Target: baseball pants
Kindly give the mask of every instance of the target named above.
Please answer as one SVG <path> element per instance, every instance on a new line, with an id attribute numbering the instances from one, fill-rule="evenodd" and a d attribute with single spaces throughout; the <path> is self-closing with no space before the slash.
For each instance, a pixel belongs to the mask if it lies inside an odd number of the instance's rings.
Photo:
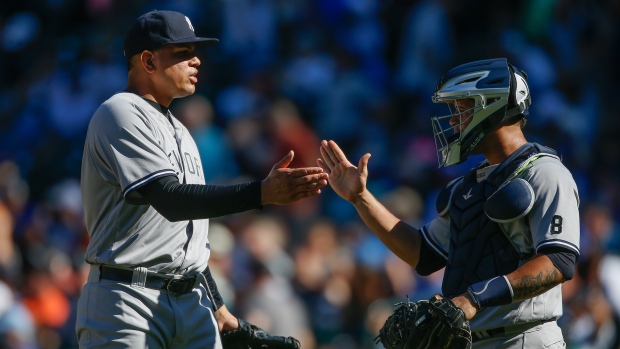
<path id="1" fill-rule="evenodd" d="M 510 335 L 506 336 L 494 337 L 487 339 L 475 341 L 471 349 L 562 349 L 566 347 L 561 330 L 557 323 L 552 321 L 538 325 L 516 335 Z"/>
<path id="2" fill-rule="evenodd" d="M 159 348 L 185 348 L 189 349 L 200 348 L 222 349 L 217 323 L 204 284 L 200 283 L 192 292 L 177 296 L 172 295 L 165 291 L 138 287 L 105 280 L 100 281 L 97 268 L 91 268 L 88 281 L 83 288 L 78 303 L 76 331 L 80 348 Z"/>

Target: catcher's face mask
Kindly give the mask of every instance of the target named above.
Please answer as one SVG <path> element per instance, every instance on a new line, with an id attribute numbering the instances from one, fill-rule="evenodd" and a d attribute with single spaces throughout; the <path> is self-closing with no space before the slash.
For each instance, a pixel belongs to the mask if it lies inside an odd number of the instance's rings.
<path id="1" fill-rule="evenodd" d="M 464 64 L 453 69 L 442 77 L 432 98 L 434 103 L 446 103 L 450 110 L 449 114 L 432 118 L 432 122 L 436 148 L 440 167 L 447 166 L 465 161 L 480 142 L 504 120 L 515 117 L 523 117 L 527 115 L 531 100 L 524 72 L 520 71 L 508 63 L 506 59 L 492 59 Z"/>

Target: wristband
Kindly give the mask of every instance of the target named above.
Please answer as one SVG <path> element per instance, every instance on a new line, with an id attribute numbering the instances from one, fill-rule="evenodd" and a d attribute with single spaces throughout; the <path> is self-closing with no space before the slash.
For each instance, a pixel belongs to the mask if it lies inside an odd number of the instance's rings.
<path id="1" fill-rule="evenodd" d="M 511 286 L 506 276 L 499 276 L 494 278 L 473 284 L 467 290 L 476 306 L 479 309 L 486 307 L 489 307 L 505 305 L 512 303 L 514 294 Z"/>

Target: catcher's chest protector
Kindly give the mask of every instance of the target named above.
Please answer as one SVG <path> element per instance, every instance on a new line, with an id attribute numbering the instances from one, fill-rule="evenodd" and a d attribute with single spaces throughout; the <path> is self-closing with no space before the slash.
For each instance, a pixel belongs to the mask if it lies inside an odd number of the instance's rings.
<path id="1" fill-rule="evenodd" d="M 556 153 L 537 144 L 530 143 L 515 152 L 490 174 L 488 178 L 478 183 L 476 177 L 476 168 L 466 174 L 450 195 L 449 206 L 451 237 L 447 264 L 445 269 L 442 290 L 444 296 L 450 298 L 464 293 L 469 285 L 501 275 L 507 274 L 517 269 L 521 260 L 531 257 L 519 253 L 501 229 L 499 224 L 489 219 L 484 211 L 484 205 L 487 200 L 522 163 L 532 156 L 541 153 Z M 438 211 L 440 207 L 438 202 Z"/>

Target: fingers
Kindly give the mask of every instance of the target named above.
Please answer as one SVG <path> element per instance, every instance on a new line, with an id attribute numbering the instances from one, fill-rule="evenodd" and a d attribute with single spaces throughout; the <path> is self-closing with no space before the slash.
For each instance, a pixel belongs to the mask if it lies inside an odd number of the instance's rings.
<path id="1" fill-rule="evenodd" d="M 368 165 L 369 159 L 371 156 L 371 154 L 370 153 L 366 153 L 365 155 L 360 158 L 358 165 L 358 169 L 361 169 L 361 175 L 365 177 L 368 177 Z"/>
<path id="2" fill-rule="evenodd" d="M 307 176 L 318 175 L 324 173 L 323 168 L 319 167 L 308 167 L 304 168 L 293 168 L 287 169 L 285 170 L 287 175 L 294 178 L 302 178 Z"/>
<path id="3" fill-rule="evenodd" d="M 329 185 L 327 180 L 328 176 L 325 172 L 320 174 L 306 176 L 289 180 L 287 184 L 282 183 L 287 189 L 288 194 L 292 198 L 290 202 L 296 201 L 301 199 L 310 197 L 318 195 L 321 193 L 321 188 Z"/>
<path id="4" fill-rule="evenodd" d="M 332 159 L 335 159 L 334 163 L 335 162 L 346 162 L 348 161 L 344 153 L 334 141 L 330 140 L 328 143 L 329 147 L 330 150 L 331 148 L 331 152 L 330 156 L 332 156 Z"/>
<path id="5" fill-rule="evenodd" d="M 303 191 L 313 190 L 327 185 L 328 174 L 324 173 L 320 173 L 322 174 L 310 175 L 306 176 L 295 179 L 293 183 L 294 186 Z"/>
<path id="6" fill-rule="evenodd" d="M 335 153 L 335 148 L 338 148 L 342 154 L 342 152 L 335 142 L 331 141 L 325 141 L 324 139 L 321 143 L 321 153 L 323 157 L 323 159 L 328 165 L 331 168 L 341 161 L 340 161 Z"/>
<path id="7" fill-rule="evenodd" d="M 329 170 L 333 169 L 335 165 L 328 151 L 329 145 L 324 139 L 321 143 L 320 150 L 322 161 L 327 167 Z"/>
<path id="8" fill-rule="evenodd" d="M 288 190 L 295 196 L 307 192 L 316 195 L 320 194 L 320 189 L 328 184 L 328 176 L 325 172 L 320 174 L 306 176 L 289 180 L 287 184 Z"/>
<path id="9" fill-rule="evenodd" d="M 288 154 L 273 166 L 273 169 L 284 168 L 288 167 L 288 166 L 292 161 L 294 157 L 294 153 L 291 149 Z"/>
<path id="10" fill-rule="evenodd" d="M 316 190 L 309 191 L 305 191 L 301 192 L 295 194 L 290 202 L 293 202 L 298 201 L 302 199 L 313 197 L 318 195 L 321 194 L 321 190 L 320 189 L 316 189 Z"/>
<path id="11" fill-rule="evenodd" d="M 313 197 L 321 194 L 321 188 L 327 185 L 327 181 L 325 180 L 319 181 L 321 182 L 310 183 L 303 185 L 296 186 L 292 188 L 285 189 L 281 187 L 280 190 L 276 190 L 271 196 L 270 200 L 262 203 L 264 204 L 276 204 L 280 205 L 289 204 L 305 198 Z"/>
<path id="12" fill-rule="evenodd" d="M 331 169 L 329 167 L 321 158 L 317 159 L 317 164 L 327 173 L 331 173 Z"/>
<path id="13" fill-rule="evenodd" d="M 344 153 L 337 144 L 337 143 L 331 140 L 329 141 L 323 140 L 321 143 L 320 150 L 323 162 L 331 171 L 336 165 L 341 163 L 348 167 L 352 165 L 351 164 L 346 157 Z"/>

